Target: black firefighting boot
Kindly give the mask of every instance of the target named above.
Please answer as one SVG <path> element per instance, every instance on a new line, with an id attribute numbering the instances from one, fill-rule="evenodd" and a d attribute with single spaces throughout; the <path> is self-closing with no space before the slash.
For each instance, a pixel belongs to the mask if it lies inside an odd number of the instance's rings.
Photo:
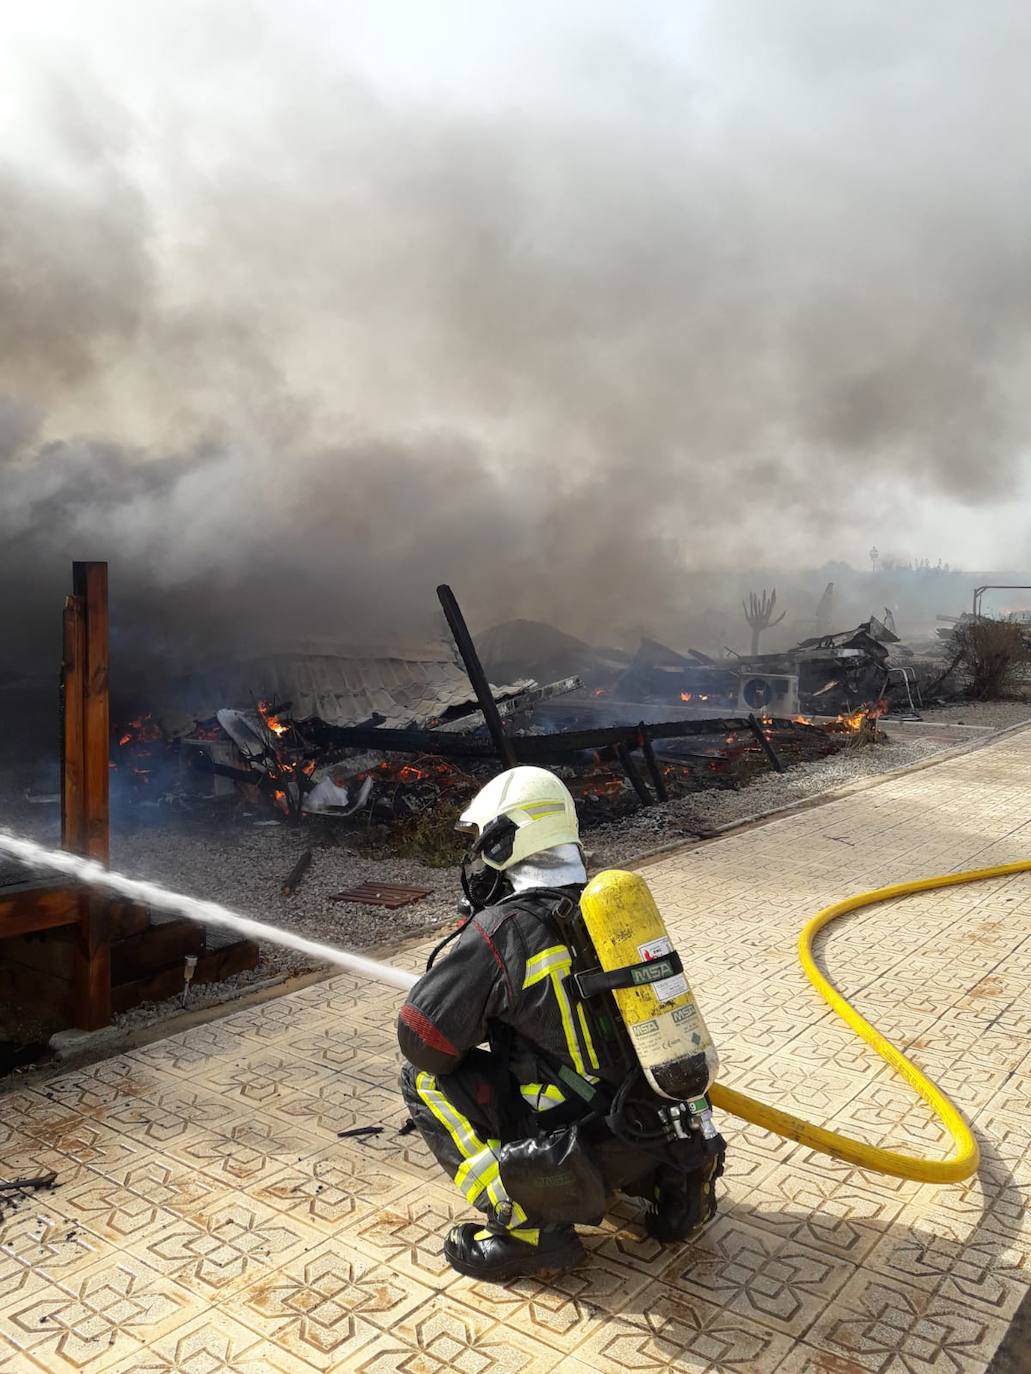
<path id="1" fill-rule="evenodd" d="M 715 1215 L 717 1205 L 715 1183 L 723 1172 L 723 1158 L 721 1154 L 706 1161 L 703 1167 L 690 1173 L 684 1173 L 669 1166 L 662 1166 L 657 1171 L 652 1205 L 646 1215 L 645 1224 L 648 1234 L 663 1243 L 685 1242 Z"/>
<path id="2" fill-rule="evenodd" d="M 503 1282 L 523 1275 L 563 1272 L 577 1266 L 586 1256 L 574 1226 L 553 1226 L 530 1229 L 507 1230 L 483 1226 L 477 1222 L 466 1222 L 452 1228 L 444 1243 L 444 1254 L 452 1268 L 466 1276 L 491 1282 Z"/>

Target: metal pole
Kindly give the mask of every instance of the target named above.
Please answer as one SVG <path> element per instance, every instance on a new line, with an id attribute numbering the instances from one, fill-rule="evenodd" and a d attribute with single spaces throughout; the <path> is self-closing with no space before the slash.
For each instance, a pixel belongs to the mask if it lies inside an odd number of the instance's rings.
<path id="1" fill-rule="evenodd" d="M 505 733 L 499 713 L 466 623 L 453 592 L 449 586 L 443 584 L 437 587 L 437 595 L 486 723 L 497 753 L 505 768 L 515 767 L 517 761 L 511 739 Z"/>

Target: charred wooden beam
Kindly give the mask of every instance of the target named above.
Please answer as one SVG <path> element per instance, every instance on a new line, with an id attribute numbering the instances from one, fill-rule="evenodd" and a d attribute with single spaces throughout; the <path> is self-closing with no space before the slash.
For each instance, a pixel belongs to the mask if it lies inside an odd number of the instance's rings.
<path id="1" fill-rule="evenodd" d="M 301 884 L 311 864 L 313 856 L 313 850 L 309 847 L 301 855 L 283 882 L 281 891 L 284 896 L 291 896 Z"/>
<path id="2" fill-rule="evenodd" d="M 506 768 L 511 768 L 517 763 L 510 736 L 505 733 L 492 693 L 469 631 L 452 589 L 445 584 L 437 587 L 437 595 L 461 656 L 498 756 Z"/>
<path id="3" fill-rule="evenodd" d="M 783 773 L 786 769 L 762 726 L 752 713 L 747 719 L 747 726 L 758 742 L 774 770 L 779 773 Z"/>
<path id="4" fill-rule="evenodd" d="M 664 776 L 656 758 L 649 727 L 642 720 L 638 727 L 639 742 L 651 779 L 657 798 L 661 802 L 667 801 L 669 796 Z"/>
<path id="5" fill-rule="evenodd" d="M 386 753 L 418 754 L 460 758 L 497 758 L 493 741 L 483 737 L 455 735 L 434 730 L 402 730 L 364 727 L 326 727 L 322 733 L 327 745 L 342 749 L 376 750 Z M 626 725 L 554 733 L 549 735 L 517 735 L 506 737 L 519 763 L 547 763 L 577 754 L 622 744 L 633 750 L 639 746 L 639 725 Z M 648 723 L 647 728 L 652 741 L 721 734 L 750 729 L 746 717 Z M 795 730 L 795 722 L 777 718 L 768 723 L 779 729 Z M 224 765 L 213 765 L 212 771 L 224 773 Z"/>
<path id="6" fill-rule="evenodd" d="M 643 806 L 648 806 L 653 802 L 629 748 L 626 744 L 617 744 L 616 753 L 623 770 L 630 782 Z"/>
<path id="7" fill-rule="evenodd" d="M 523 762 L 537 762 L 550 757 L 557 757 L 622 743 L 632 748 L 637 746 L 638 726 L 631 725 L 565 732 L 544 736 L 529 736 L 515 737 L 513 741 Z M 747 718 L 714 718 L 705 720 L 685 720 L 650 723 L 648 727 L 652 741 L 710 735 L 721 735 L 748 728 Z M 778 725 L 791 726 L 789 721 L 774 721 Z"/>

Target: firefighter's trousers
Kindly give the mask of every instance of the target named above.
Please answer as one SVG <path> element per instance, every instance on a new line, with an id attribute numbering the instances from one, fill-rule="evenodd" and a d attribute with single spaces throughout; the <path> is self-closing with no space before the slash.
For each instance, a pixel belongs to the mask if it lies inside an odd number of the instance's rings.
<path id="1" fill-rule="evenodd" d="M 519 1238 L 535 1243 L 540 1229 L 507 1194 L 500 1178 L 497 1151 L 505 1134 L 502 1120 L 511 1087 L 501 1081 L 496 1064 L 488 1051 L 476 1050 L 469 1053 L 455 1072 L 437 1076 L 404 1064 L 401 1079 L 402 1092 L 412 1118 L 433 1154 L 471 1206 L 484 1212 L 491 1226 L 506 1229 Z M 529 1132 L 533 1131 L 533 1116 L 529 1116 Z"/>
<path id="2" fill-rule="evenodd" d="M 402 1074 L 402 1091 L 413 1121 L 441 1166 L 452 1179 L 470 1205 L 484 1212 L 492 1226 L 508 1229 L 521 1238 L 534 1240 L 540 1225 L 508 1196 L 500 1177 L 497 1152 L 502 1140 L 526 1137 L 571 1120 L 556 1089 L 541 1085 L 521 1089 L 502 1079 L 492 1054 L 474 1049 L 452 1074 L 436 1076 L 405 1065 Z M 610 1192 L 619 1191 L 651 1200 L 655 1194 L 656 1158 L 612 1139 L 597 1151 L 597 1161 Z M 512 1093 L 521 1097 L 522 1122 L 515 1132 L 502 1121 Z"/>

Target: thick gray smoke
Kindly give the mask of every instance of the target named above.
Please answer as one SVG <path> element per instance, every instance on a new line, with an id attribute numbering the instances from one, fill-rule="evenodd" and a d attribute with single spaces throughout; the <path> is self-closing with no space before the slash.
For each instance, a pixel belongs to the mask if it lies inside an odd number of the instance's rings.
<path id="1" fill-rule="evenodd" d="M 602 639 L 638 626 L 683 642 L 682 626 L 719 594 L 714 569 L 814 566 L 838 555 L 862 564 L 868 547 L 999 565 L 1024 554 L 1004 508 L 1021 486 L 1031 410 L 1027 386 L 1031 90 L 1024 70 L 1031 16 L 1025 5 L 815 4 L 697 6 L 690 32 L 674 31 L 677 6 L 634 7 L 635 35 L 603 17 L 528 35 L 513 60 L 523 80 L 468 101 L 363 76 L 320 48 L 327 11 L 299 5 L 291 50 L 276 42 L 260 7 L 235 10 L 237 54 L 184 71 L 146 51 L 132 91 L 121 92 L 85 62 L 54 57 L 22 97 L 32 140 L 0 164 L 0 624 L 7 666 L 47 659 L 72 556 L 109 559 L 119 651 L 183 660 L 307 635 L 366 642 L 421 633 L 434 613 L 433 584 L 450 580 L 476 622 L 535 616 Z"/>

